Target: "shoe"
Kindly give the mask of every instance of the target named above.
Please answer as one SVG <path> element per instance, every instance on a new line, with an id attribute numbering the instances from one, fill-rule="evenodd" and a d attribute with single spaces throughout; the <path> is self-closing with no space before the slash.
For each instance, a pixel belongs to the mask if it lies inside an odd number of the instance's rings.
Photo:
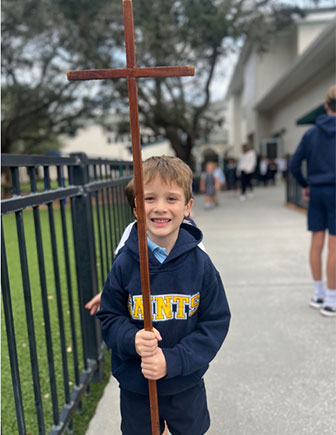
<path id="1" fill-rule="evenodd" d="M 322 299 L 316 299 L 316 301 L 313 297 L 313 300 L 312 298 L 309 304 L 310 307 L 314 309 L 321 309 L 323 305 L 324 300 Z"/>
<path id="2" fill-rule="evenodd" d="M 325 317 L 336 317 L 336 307 L 333 307 L 325 306 L 320 310 L 320 314 Z"/>

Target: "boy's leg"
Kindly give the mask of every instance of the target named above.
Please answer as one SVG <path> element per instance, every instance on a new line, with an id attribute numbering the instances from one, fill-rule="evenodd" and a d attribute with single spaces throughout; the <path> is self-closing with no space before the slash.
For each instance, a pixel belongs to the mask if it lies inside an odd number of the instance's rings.
<path id="1" fill-rule="evenodd" d="M 322 252 L 324 244 L 325 235 L 325 231 L 313 231 L 312 234 L 311 244 L 310 251 L 309 260 L 310 258 L 310 264 L 312 275 L 314 281 L 322 281 Z"/>
<path id="2" fill-rule="evenodd" d="M 325 296 L 325 290 L 322 278 L 322 253 L 324 244 L 325 236 L 325 231 L 317 231 L 312 233 L 311 245 L 310 249 L 309 258 L 314 287 L 314 293 L 312 298 L 310 302 L 310 307 L 316 309 L 321 309 Z"/>
<path id="3" fill-rule="evenodd" d="M 205 387 L 202 379 L 200 383 L 184 392 L 171 396 L 163 396 L 159 398 L 160 410 L 160 414 L 167 422 L 169 430 L 172 435 L 204 435 L 210 426 L 210 419 L 207 404 Z"/>
<path id="4" fill-rule="evenodd" d="M 244 171 L 242 171 L 241 174 L 241 192 L 240 199 L 243 200 L 245 199 L 246 185 L 246 175 Z"/>
<path id="5" fill-rule="evenodd" d="M 120 391 L 121 426 L 121 431 L 123 435 L 152 435 L 149 402 L 149 397 L 144 395 L 133 393 L 121 388 Z M 164 422 L 162 418 L 160 418 L 160 432 L 164 433 Z"/>
<path id="6" fill-rule="evenodd" d="M 327 269 L 327 276 L 328 288 L 331 289 L 336 289 L 336 235 L 329 234 L 328 239 L 328 248 Z"/>
<path id="7" fill-rule="evenodd" d="M 329 317 L 336 317 L 336 235 L 329 234 L 328 243 L 327 273 L 327 277 L 328 287 L 326 291 L 326 296 L 323 305 L 323 307 L 320 312 L 322 316 Z"/>
<path id="8" fill-rule="evenodd" d="M 248 173 L 250 174 L 247 174 L 247 184 L 249 188 L 249 189 L 252 193 L 253 190 L 252 179 L 253 174 L 252 173 Z"/>

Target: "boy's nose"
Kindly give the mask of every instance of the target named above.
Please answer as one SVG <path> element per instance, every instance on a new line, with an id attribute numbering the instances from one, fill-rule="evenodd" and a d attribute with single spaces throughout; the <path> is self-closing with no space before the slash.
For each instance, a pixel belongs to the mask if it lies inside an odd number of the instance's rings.
<path id="1" fill-rule="evenodd" d="M 166 211 L 167 207 L 166 209 L 166 202 L 163 200 L 158 200 L 155 205 L 154 211 L 157 212 L 161 212 L 159 213 Z"/>

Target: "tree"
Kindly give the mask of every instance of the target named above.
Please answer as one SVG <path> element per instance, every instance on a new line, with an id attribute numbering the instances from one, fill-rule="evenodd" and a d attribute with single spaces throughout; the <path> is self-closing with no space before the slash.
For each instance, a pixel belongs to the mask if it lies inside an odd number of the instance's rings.
<path id="1" fill-rule="evenodd" d="M 207 136 L 215 124 L 219 121 L 216 116 L 209 116 L 208 108 L 212 98 L 210 90 L 219 61 L 231 50 L 235 49 L 237 41 L 247 37 L 255 39 L 262 49 L 266 49 L 267 39 L 276 32 L 291 24 L 294 14 L 301 12 L 296 8 L 288 8 L 277 1 L 265 0 L 186 0 L 182 1 L 168 0 L 161 2 L 149 2 L 145 0 L 135 0 L 134 11 L 136 35 L 137 61 L 138 66 L 153 66 L 183 64 L 195 65 L 196 76 L 192 78 L 172 78 L 156 79 L 151 82 L 143 81 L 139 87 L 140 110 L 144 124 L 149 127 L 157 134 L 168 137 L 177 156 L 192 165 L 191 151 L 196 139 Z M 125 95 L 120 91 L 121 98 Z"/>
<path id="2" fill-rule="evenodd" d="M 95 117 L 101 122 L 108 126 L 108 116 L 112 108 L 127 106 L 127 90 L 125 81 L 113 81 L 96 83 L 66 83 L 64 74 L 67 69 L 120 67 L 125 65 L 121 0 L 29 0 L 3 0 L 3 22 L 3 114 L 2 131 L 4 150 L 9 153 L 16 149 L 22 152 L 33 152 L 46 142 L 54 147 L 61 133 L 72 134 L 90 117 Z M 195 65 L 197 75 L 193 78 L 166 78 L 141 80 L 138 87 L 141 122 L 155 133 L 169 139 L 177 155 L 191 165 L 191 151 L 196 139 L 206 135 L 217 120 L 211 117 L 207 111 L 211 98 L 210 88 L 220 59 L 236 46 L 237 41 L 247 37 L 255 38 L 263 46 L 269 34 L 289 25 L 298 9 L 285 7 L 274 0 L 170 0 L 151 2 L 147 0 L 134 0 L 134 10 L 137 62 L 137 66 Z"/>
<path id="3" fill-rule="evenodd" d="M 107 109 L 106 100 L 82 83 L 71 84 L 67 82 L 65 72 L 69 69 L 82 66 L 81 57 L 67 48 L 71 41 L 71 29 L 65 28 L 61 11 L 62 2 L 49 0 L 3 0 L 2 5 L 2 120 L 1 122 L 2 153 L 42 153 L 50 149 L 56 150 L 61 146 L 60 135 L 74 135 L 78 128 L 82 127 L 90 117 L 99 117 L 103 111 Z"/>

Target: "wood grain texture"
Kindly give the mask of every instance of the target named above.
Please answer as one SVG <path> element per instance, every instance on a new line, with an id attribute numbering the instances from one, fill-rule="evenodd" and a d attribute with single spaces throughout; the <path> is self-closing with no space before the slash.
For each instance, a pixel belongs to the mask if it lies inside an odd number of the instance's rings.
<path id="1" fill-rule="evenodd" d="M 114 69 L 97 69 L 87 70 L 71 71 L 67 72 L 67 77 L 69 81 L 80 80 L 101 80 L 108 79 L 131 78 L 169 77 L 186 76 L 194 76 L 194 67 L 190 66 L 163 66 L 161 67 L 130 68 Z"/>

